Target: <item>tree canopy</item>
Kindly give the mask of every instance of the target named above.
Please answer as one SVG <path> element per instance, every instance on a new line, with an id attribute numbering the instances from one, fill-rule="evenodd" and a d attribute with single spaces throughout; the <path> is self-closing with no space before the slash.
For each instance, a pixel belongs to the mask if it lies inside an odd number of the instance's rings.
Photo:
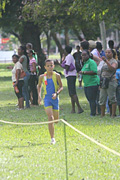
<path id="1" fill-rule="evenodd" d="M 67 42 L 67 34 L 71 29 L 79 39 L 79 40 L 83 40 L 80 36 L 80 32 L 84 32 L 83 33 L 86 39 L 95 39 L 99 36 L 100 32 L 99 23 L 104 20 L 107 28 L 109 28 L 111 24 L 115 24 L 119 28 L 119 23 L 120 12 L 119 10 L 120 0 L 105 0 L 107 1 L 101 0 L 102 1 L 94 0 L 68 0 L 53 0 L 22 0 L 24 1 L 19 0 L 15 1 L 16 0 L 2 0 L 0 6 L 0 27 L 2 27 L 5 32 L 13 34 L 18 37 L 21 43 L 25 43 L 31 41 L 35 47 L 36 51 L 40 53 L 41 48 L 39 42 L 39 37 L 42 32 L 45 32 L 48 37 L 49 32 L 50 32 L 60 49 L 60 44 L 57 38 L 56 33 L 65 32 L 66 44 Z"/>

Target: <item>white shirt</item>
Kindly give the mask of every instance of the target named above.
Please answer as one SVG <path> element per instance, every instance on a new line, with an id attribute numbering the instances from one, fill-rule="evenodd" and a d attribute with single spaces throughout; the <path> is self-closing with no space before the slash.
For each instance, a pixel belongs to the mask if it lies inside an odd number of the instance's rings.
<path id="1" fill-rule="evenodd" d="M 96 56 L 100 58 L 100 54 L 98 50 L 96 48 L 92 50 L 91 53 Z"/>
<path id="2" fill-rule="evenodd" d="M 12 70 L 12 82 L 15 82 L 16 80 L 16 70 L 18 69 L 22 70 L 23 68 L 22 64 L 18 61 L 14 66 Z M 18 80 L 23 80 L 23 78 L 22 78 Z"/>
<path id="3" fill-rule="evenodd" d="M 68 54 L 65 59 L 66 63 L 64 64 L 70 66 L 71 62 L 75 67 L 75 61 L 74 57 L 70 54 Z M 72 76 L 76 76 L 76 74 L 77 72 L 75 68 L 73 71 L 68 71 L 67 75 L 66 73 L 66 70 L 64 68 L 64 73 L 65 77 Z"/>

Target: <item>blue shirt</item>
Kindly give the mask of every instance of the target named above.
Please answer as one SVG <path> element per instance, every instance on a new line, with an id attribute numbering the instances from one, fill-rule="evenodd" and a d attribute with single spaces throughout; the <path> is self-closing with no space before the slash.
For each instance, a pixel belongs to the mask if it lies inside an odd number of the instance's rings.
<path id="1" fill-rule="evenodd" d="M 120 84 L 120 69 L 117 69 L 116 72 L 116 78 L 119 86 Z"/>
<path id="2" fill-rule="evenodd" d="M 100 57 L 105 56 L 103 57 L 107 57 L 105 55 L 105 52 L 102 50 L 100 53 Z"/>

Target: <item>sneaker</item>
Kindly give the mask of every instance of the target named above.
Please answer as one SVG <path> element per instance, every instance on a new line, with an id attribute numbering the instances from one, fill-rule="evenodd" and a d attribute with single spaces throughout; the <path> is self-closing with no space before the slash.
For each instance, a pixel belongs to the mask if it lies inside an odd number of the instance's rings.
<path id="1" fill-rule="evenodd" d="M 16 110 L 25 110 L 22 108 L 16 108 Z"/>
<path id="2" fill-rule="evenodd" d="M 16 110 L 22 110 L 20 108 L 16 108 Z"/>
<path id="3" fill-rule="evenodd" d="M 52 138 L 51 140 L 51 144 L 55 145 L 54 144 L 56 143 L 55 138 Z"/>

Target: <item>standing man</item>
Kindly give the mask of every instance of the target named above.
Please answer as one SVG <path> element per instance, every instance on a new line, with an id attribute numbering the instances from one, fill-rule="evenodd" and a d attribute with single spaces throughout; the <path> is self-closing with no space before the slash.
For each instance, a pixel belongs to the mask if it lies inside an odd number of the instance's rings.
<path id="1" fill-rule="evenodd" d="M 78 97 L 76 91 L 76 76 L 77 72 L 76 69 L 75 69 L 71 71 L 70 70 L 70 66 L 72 63 L 74 67 L 75 65 L 75 61 L 72 55 L 71 56 L 72 48 L 71 46 L 66 46 L 65 49 L 66 56 L 65 59 L 65 66 L 64 73 L 67 80 L 67 83 L 70 99 L 71 97 L 72 109 L 71 113 L 75 113 L 75 104 L 76 104 L 78 109 L 78 113 L 80 113 L 84 112 L 79 103 Z"/>
<path id="2" fill-rule="evenodd" d="M 75 64 L 77 72 L 77 74 L 80 70 L 81 72 L 82 66 L 82 58 L 81 54 L 82 52 L 80 50 L 80 46 L 79 45 L 77 46 L 76 47 L 77 52 L 74 53 L 73 56 L 75 60 Z M 82 77 L 80 74 L 78 77 L 79 85 L 79 89 L 82 89 Z"/>

